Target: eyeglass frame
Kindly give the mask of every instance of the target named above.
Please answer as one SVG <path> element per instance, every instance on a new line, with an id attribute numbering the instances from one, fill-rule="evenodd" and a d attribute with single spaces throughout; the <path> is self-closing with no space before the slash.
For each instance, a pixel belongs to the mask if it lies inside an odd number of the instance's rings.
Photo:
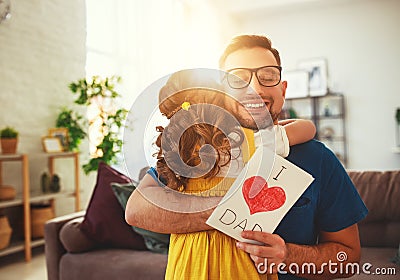
<path id="1" fill-rule="evenodd" d="M 240 69 L 249 70 L 251 73 L 250 79 L 245 86 L 239 88 L 233 87 L 232 87 L 230 83 L 227 75 L 226 74 L 226 79 L 229 86 L 233 89 L 241 89 L 245 88 L 249 86 L 251 82 L 253 77 L 253 73 L 255 73 L 255 75 L 259 84 L 262 86 L 267 87 L 274 87 L 278 85 L 281 82 L 282 78 L 282 68 L 281 66 L 273 65 L 265 65 L 267 66 L 263 66 L 256 68 L 242 68 L 244 67 L 233 68 L 226 71 L 228 74 L 233 75 L 235 75 L 230 73 L 231 71 Z M 277 83 L 273 85 L 269 86 L 266 86 L 261 83 L 257 74 L 257 73 L 260 69 L 267 68 L 265 67 L 270 67 L 275 68 L 279 70 L 279 79 Z"/>

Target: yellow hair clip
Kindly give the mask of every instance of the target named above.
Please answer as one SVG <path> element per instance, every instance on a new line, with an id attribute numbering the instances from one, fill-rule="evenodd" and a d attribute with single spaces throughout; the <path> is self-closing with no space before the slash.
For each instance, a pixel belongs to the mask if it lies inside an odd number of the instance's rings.
<path id="1" fill-rule="evenodd" d="M 190 107 L 190 103 L 188 102 L 183 102 L 181 106 L 181 108 L 187 111 L 188 111 Z"/>

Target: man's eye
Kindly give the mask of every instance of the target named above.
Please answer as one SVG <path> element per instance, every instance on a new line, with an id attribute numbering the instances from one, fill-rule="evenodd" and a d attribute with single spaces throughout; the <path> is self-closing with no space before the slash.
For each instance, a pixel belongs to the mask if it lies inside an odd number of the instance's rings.
<path id="1" fill-rule="evenodd" d="M 263 75 L 259 77 L 260 80 L 265 81 L 273 81 L 274 79 L 273 75 Z"/>

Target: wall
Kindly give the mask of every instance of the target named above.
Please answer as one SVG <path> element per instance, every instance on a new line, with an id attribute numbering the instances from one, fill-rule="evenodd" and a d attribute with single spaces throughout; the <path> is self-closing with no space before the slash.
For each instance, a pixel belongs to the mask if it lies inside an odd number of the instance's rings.
<path id="1" fill-rule="evenodd" d="M 266 34 L 272 38 L 274 45 L 281 51 L 284 69 L 294 70 L 298 61 L 305 58 L 325 57 L 328 62 L 330 88 L 336 92 L 341 92 L 346 96 L 347 108 L 347 126 L 349 161 L 348 167 L 352 169 L 400 169 L 400 153 L 394 153 L 392 149 L 396 146 L 395 127 L 395 109 L 400 106 L 400 98 L 398 82 L 400 78 L 399 66 L 400 62 L 400 39 L 398 35 L 400 3 L 398 0 L 369 1 L 340 0 L 342 1 L 321 1 L 268 10 L 260 10 L 241 15 L 233 20 L 235 28 L 231 28 L 225 35 L 227 39 L 231 36 L 242 33 Z"/>
<path id="2" fill-rule="evenodd" d="M 85 2 L 80 0 L 65 1 L 59 0 L 52 1 L 40 0 L 21 0 L 12 2 L 11 11 L 12 17 L 0 24 L 0 128 L 9 125 L 14 127 L 20 132 L 18 152 L 29 154 L 31 190 L 39 189 L 40 174 L 47 169 L 47 159 L 42 150 L 41 137 L 47 134 L 49 128 L 54 127 L 59 108 L 63 106 L 72 106 L 73 96 L 68 88 L 68 84 L 72 81 L 85 76 L 86 46 L 86 19 Z M 69 159 L 57 160 L 57 170 L 61 178 L 64 188 L 71 188 L 73 181 L 72 171 L 73 163 L 68 163 Z M 18 163 L 3 164 L 3 181 L 14 186 L 20 185 L 20 176 Z M 81 175 L 82 193 L 82 201 L 84 207 L 92 190 L 85 185 L 93 186 L 93 178 Z M 71 199 L 66 199 L 58 202 L 56 211 L 73 211 L 73 204 Z M 83 145 L 83 149 L 88 148 Z M 16 190 L 21 191 L 20 187 Z"/>

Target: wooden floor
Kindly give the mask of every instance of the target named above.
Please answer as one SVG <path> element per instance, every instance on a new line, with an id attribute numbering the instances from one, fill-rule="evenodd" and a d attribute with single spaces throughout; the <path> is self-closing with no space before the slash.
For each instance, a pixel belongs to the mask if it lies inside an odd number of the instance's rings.
<path id="1" fill-rule="evenodd" d="M 26 280 L 46 280 L 47 278 L 45 261 L 44 246 L 40 246 L 42 247 L 35 248 L 32 253 L 32 259 L 30 263 L 25 262 L 24 257 L 22 253 L 18 253 L 6 256 L 0 258 L 0 280 L 13 280 L 17 279 Z"/>

